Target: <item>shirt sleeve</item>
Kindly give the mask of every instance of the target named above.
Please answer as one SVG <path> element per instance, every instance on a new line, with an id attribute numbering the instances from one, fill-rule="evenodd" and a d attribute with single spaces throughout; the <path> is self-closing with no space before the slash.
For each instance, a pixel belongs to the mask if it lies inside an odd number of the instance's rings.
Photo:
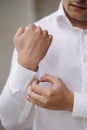
<path id="1" fill-rule="evenodd" d="M 72 115 L 76 117 L 87 118 L 87 93 L 85 92 L 80 93 L 76 92 L 74 92 L 74 103 Z"/>
<path id="2" fill-rule="evenodd" d="M 12 61 L 11 70 L 8 79 L 0 97 L 0 119 L 2 123 L 2 124 L 6 129 L 7 130 L 21 130 L 26 128 L 30 128 L 32 124 L 34 118 L 35 110 L 35 106 L 31 103 L 26 100 L 27 93 L 27 89 L 26 89 L 28 85 L 29 84 L 35 79 L 39 79 L 40 77 L 40 76 L 38 72 L 34 72 L 27 69 L 23 67 L 17 63 L 17 53 L 15 49 L 14 51 Z"/>

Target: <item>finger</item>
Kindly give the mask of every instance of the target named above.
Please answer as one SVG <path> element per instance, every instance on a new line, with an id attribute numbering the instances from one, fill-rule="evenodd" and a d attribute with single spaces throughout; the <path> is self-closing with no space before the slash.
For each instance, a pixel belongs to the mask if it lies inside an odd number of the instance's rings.
<path id="1" fill-rule="evenodd" d="M 34 24 L 29 24 L 31 25 L 27 26 L 26 31 L 34 30 L 36 27 L 36 25 Z"/>
<path id="2" fill-rule="evenodd" d="M 44 108 L 50 109 L 54 109 L 56 108 L 47 104 L 47 100 L 46 96 L 42 96 L 37 94 L 33 92 L 32 92 L 27 96 L 27 100 L 33 103 L 34 104 L 35 104 Z"/>
<path id="3" fill-rule="evenodd" d="M 17 32 L 14 37 L 14 39 L 20 37 L 20 36 L 23 32 L 24 34 L 25 28 L 21 27 L 17 30 Z"/>
<path id="4" fill-rule="evenodd" d="M 51 42 L 53 39 L 53 35 L 50 34 L 48 38 Z"/>
<path id="5" fill-rule="evenodd" d="M 45 106 L 43 102 L 42 103 L 43 100 L 40 101 L 35 99 L 34 101 L 32 98 L 27 97 L 27 100 L 34 104 L 35 104 L 41 107 L 45 108 Z"/>
<path id="6" fill-rule="evenodd" d="M 39 26 L 37 26 L 35 30 L 37 32 L 35 33 L 41 34 L 42 32 L 42 28 Z"/>
<path id="7" fill-rule="evenodd" d="M 48 74 L 45 74 L 42 78 L 41 76 L 41 81 L 44 82 L 49 82 L 53 84 L 55 83 L 56 79 L 56 77 Z"/>
<path id="8" fill-rule="evenodd" d="M 32 89 L 29 89 L 28 93 L 29 91 L 27 98 L 27 100 L 31 101 L 32 103 L 40 105 L 41 103 L 42 105 L 42 100 L 43 102 L 42 97 L 43 96 L 36 94 L 38 93 L 33 92 Z"/>
<path id="9" fill-rule="evenodd" d="M 32 88 L 31 86 L 32 91 L 40 95 L 48 95 L 49 92 L 51 87 L 50 88 L 46 86 L 47 87 L 41 87 L 38 83 L 38 81 L 34 81 L 32 84 Z"/>
<path id="10" fill-rule="evenodd" d="M 46 30 L 43 30 L 43 37 L 48 37 L 48 30 L 44 29 Z"/>
<path id="11" fill-rule="evenodd" d="M 49 44 L 48 49 L 51 44 L 53 39 L 53 36 L 52 35 L 48 35 L 47 40 L 48 46 Z"/>

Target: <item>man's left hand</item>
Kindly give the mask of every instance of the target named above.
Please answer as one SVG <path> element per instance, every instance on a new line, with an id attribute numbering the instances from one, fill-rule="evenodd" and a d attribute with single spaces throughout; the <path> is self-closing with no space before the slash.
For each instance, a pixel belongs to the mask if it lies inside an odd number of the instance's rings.
<path id="1" fill-rule="evenodd" d="M 35 80 L 36 81 L 32 81 L 34 82 L 28 86 L 28 93 L 27 100 L 29 100 L 29 101 L 42 107 L 45 108 L 53 110 L 64 110 L 71 111 L 72 113 L 74 99 L 74 95 L 73 92 L 70 91 L 63 82 L 60 78 L 50 75 L 47 74 L 45 75 L 41 78 L 41 81 Z M 45 86 L 47 87 L 42 87 L 38 84 L 41 82 L 46 82 L 51 83 L 51 86 L 49 87 Z"/>

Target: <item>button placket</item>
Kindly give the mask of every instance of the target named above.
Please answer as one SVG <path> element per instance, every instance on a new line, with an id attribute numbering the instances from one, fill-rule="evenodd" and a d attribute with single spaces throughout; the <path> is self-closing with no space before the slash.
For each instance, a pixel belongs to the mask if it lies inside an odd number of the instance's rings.
<path id="1" fill-rule="evenodd" d="M 83 31 L 81 37 L 82 51 L 83 62 L 82 66 L 82 70 L 83 72 L 82 71 L 83 75 L 83 89 L 82 87 L 83 92 L 87 92 L 87 37 L 85 31 Z"/>
<path id="2" fill-rule="evenodd" d="M 84 62 L 87 62 L 87 35 L 86 37 L 85 32 L 83 32 L 82 35 L 82 45 L 83 57 Z"/>

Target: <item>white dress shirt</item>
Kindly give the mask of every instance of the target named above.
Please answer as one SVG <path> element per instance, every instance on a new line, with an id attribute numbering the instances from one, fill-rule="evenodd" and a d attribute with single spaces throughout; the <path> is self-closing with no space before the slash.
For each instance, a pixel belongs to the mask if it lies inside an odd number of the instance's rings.
<path id="1" fill-rule="evenodd" d="M 17 63 L 17 54 L 16 50 L 14 50 L 11 70 L 6 84 L 0 98 L 0 116 L 3 126 L 8 130 L 24 130 L 25 128 L 29 128 L 31 127 L 33 122 L 33 130 L 87 130 L 87 30 L 79 29 L 81 28 L 73 27 L 72 25 L 65 15 L 62 7 L 62 3 L 61 3 L 58 10 L 54 13 L 42 19 L 35 24 L 40 26 L 44 29 L 48 29 L 49 33 L 53 35 L 54 36 L 53 41 L 50 47 L 46 56 L 40 63 L 38 72 L 35 72 L 28 70 Z M 50 110 L 42 108 L 29 102 L 26 100 L 27 90 L 27 85 L 33 80 L 39 78 L 45 74 L 50 74 L 61 78 L 70 90 L 74 92 L 74 103 L 73 112 L 71 113 L 67 111 Z"/>

